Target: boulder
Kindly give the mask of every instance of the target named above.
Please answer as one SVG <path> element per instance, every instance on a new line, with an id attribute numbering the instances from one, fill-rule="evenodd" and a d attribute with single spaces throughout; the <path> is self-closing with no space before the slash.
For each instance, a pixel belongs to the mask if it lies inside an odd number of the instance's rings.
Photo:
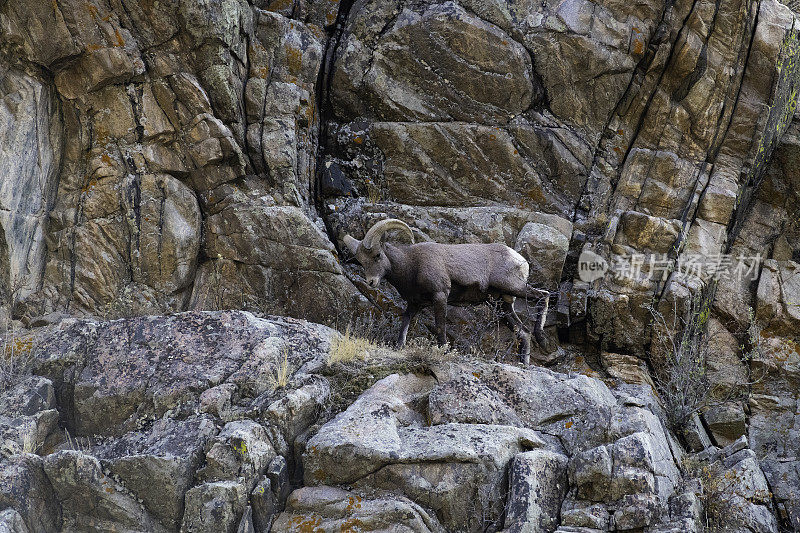
<path id="1" fill-rule="evenodd" d="M 58 426 L 59 416 L 56 406 L 54 389 L 51 380 L 38 376 L 30 376 L 19 382 L 9 389 L 0 393 L 0 443 L 0 455 L 8 456 L 25 452 L 30 453 L 37 453 L 41 451 L 49 437 L 54 433 Z"/>
<path id="2" fill-rule="evenodd" d="M 253 489 L 259 476 L 264 473 L 267 467 L 276 456 L 276 452 L 271 443 L 269 434 L 263 426 L 251 420 L 237 420 L 226 424 L 209 444 L 205 456 L 205 465 L 195 474 L 200 481 L 218 481 L 230 479 L 236 479 L 241 481 L 248 492 Z"/>
<path id="3" fill-rule="evenodd" d="M 571 479 L 571 484 L 577 487 L 578 495 L 581 499 L 592 501 L 602 501 L 607 498 L 611 500 L 611 496 L 608 492 L 612 477 L 612 458 L 607 446 L 599 446 L 580 453 L 573 458 L 570 465 Z"/>
<path id="4" fill-rule="evenodd" d="M 236 532 L 245 510 L 248 494 L 244 485 L 235 481 L 216 481 L 218 482 L 205 483 L 192 488 L 185 495 L 185 510 L 180 531 L 191 533 L 210 531 L 230 533 Z"/>
<path id="5" fill-rule="evenodd" d="M 736 403 L 728 403 L 712 407 L 703 412 L 703 419 L 710 432 L 713 439 L 718 446 L 726 446 L 734 442 L 746 433 L 746 415 L 741 405 Z"/>
<path id="6" fill-rule="evenodd" d="M 141 502 L 148 511 L 168 529 L 178 529 L 184 508 L 184 494 L 193 484 L 195 474 L 203 459 L 204 448 L 217 431 L 213 421 L 207 418 L 200 417 L 179 421 L 167 418 L 156 421 L 148 431 L 133 431 L 109 442 L 92 448 L 92 454 L 100 459 L 101 464 Z"/>
<path id="7" fill-rule="evenodd" d="M 320 413 L 324 408 L 324 404 L 330 395 L 330 386 L 326 380 L 316 380 L 294 390 L 288 391 L 286 395 L 269 405 L 267 409 L 267 418 L 271 424 L 283 429 L 283 439 L 289 444 L 293 443 L 298 436 L 316 421 Z"/>
<path id="8" fill-rule="evenodd" d="M 426 428 L 423 415 L 414 409 L 415 400 L 427 396 L 433 383 L 431 378 L 412 375 L 401 376 L 395 374 L 381 380 L 344 412 L 323 427 L 309 441 L 303 458 L 305 483 L 309 485 L 332 484 L 349 484 L 366 489 L 371 487 L 386 490 L 398 488 L 415 501 L 435 510 L 445 527 L 473 530 L 477 527 L 476 516 L 484 515 L 499 518 L 504 502 L 497 496 L 504 491 L 505 467 L 512 457 L 527 448 L 543 446 L 543 442 L 534 431 L 510 426 L 487 426 L 457 423 L 447 423 Z M 471 506 L 478 505 L 481 512 L 470 512 Z"/>
<path id="9" fill-rule="evenodd" d="M 570 235 L 565 235 L 556 228 L 542 224 L 528 223 L 522 229 L 518 235 L 515 247 L 531 265 L 530 277 L 532 282 L 537 286 L 555 290 L 561 281 L 561 275 L 569 246 Z"/>
<path id="10" fill-rule="evenodd" d="M 565 500 L 561 510 L 561 522 L 563 526 L 575 528 L 587 528 L 605 531 L 609 527 L 610 516 L 608 510 L 603 504 L 580 502 Z"/>
<path id="11" fill-rule="evenodd" d="M 629 494 L 623 497 L 619 508 L 614 515 L 614 524 L 617 530 L 631 530 L 643 528 L 652 524 L 659 515 L 660 511 L 658 503 L 655 496 L 638 494 L 634 495 Z"/>
<path id="12" fill-rule="evenodd" d="M 564 456 L 545 450 L 534 450 L 518 454 L 512 461 L 509 484 L 510 488 L 504 525 L 507 531 L 521 532 L 554 531 L 559 524 L 560 505 L 567 488 L 566 472 L 568 459 Z"/>
<path id="13" fill-rule="evenodd" d="M 280 502 L 275 490 L 273 490 L 271 480 L 262 475 L 250 495 L 250 500 L 252 511 L 252 520 L 255 531 L 268 531 L 273 521 L 279 510 L 279 506 Z"/>
<path id="14" fill-rule="evenodd" d="M 52 483 L 45 471 L 42 458 L 33 454 L 23 453 L 0 461 L 0 507 L 13 510 L 21 517 L 28 531 L 40 531 L 46 533 L 55 533 L 62 530 L 64 515 Z M 16 527 L 17 521 L 15 516 L 11 516 L 11 523 Z"/>
<path id="15" fill-rule="evenodd" d="M 369 496 L 329 486 L 302 487 L 292 493 L 287 502 L 287 510 L 279 515 L 273 526 L 274 531 L 288 531 L 310 529 L 327 533 L 332 533 L 355 527 L 362 531 L 384 531 L 388 529 L 399 532 L 442 533 L 446 531 L 439 523 L 436 518 L 414 502 L 404 497 L 391 494 Z"/>
<path id="16" fill-rule="evenodd" d="M 100 463 L 95 457 L 73 450 L 63 450 L 46 457 L 43 462 L 44 471 L 52 486 L 52 490 L 62 510 L 65 529 L 72 530 L 144 529 L 156 532 L 170 531 L 158 522 L 125 488 L 104 472 Z"/>
<path id="17" fill-rule="evenodd" d="M 681 430 L 682 436 L 688 447 L 689 451 L 696 452 L 700 452 L 712 446 L 711 440 L 700 419 L 699 415 L 695 412 L 691 417 L 686 424 Z"/>
<path id="18" fill-rule="evenodd" d="M 206 390 L 224 383 L 235 385 L 247 404 L 262 394 L 271 394 L 277 387 L 274 377 L 278 367 L 285 362 L 288 376 L 305 375 L 309 368 L 324 364 L 331 332 L 327 327 L 287 319 L 261 320 L 250 313 L 233 311 L 212 313 L 194 312 L 162 317 L 147 317 L 103 323 L 91 320 L 67 321 L 45 333 L 41 340 L 42 356 L 34 365 L 37 373 L 51 378 L 62 393 L 59 402 L 73 406 L 67 416 L 67 426 L 74 435 L 121 435 L 139 428 L 145 421 L 158 419 L 165 415 L 192 414 L 200 405 L 200 396 Z M 116 353 L 126 353 L 125 366 L 116 365 Z"/>

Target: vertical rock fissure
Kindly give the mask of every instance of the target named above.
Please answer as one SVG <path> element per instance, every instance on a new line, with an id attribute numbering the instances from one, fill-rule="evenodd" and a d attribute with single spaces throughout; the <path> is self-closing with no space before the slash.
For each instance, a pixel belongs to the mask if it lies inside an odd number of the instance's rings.
<path id="1" fill-rule="evenodd" d="M 599 185 L 598 178 L 592 178 L 600 165 L 600 159 L 605 157 L 606 143 L 616 135 L 611 126 L 614 119 L 621 116 L 624 108 L 628 106 L 635 92 L 640 89 L 651 66 L 657 54 L 657 49 L 665 43 L 658 37 L 668 31 L 667 14 L 674 4 L 673 0 L 664 3 L 660 18 L 646 52 L 637 65 L 625 90 L 615 106 L 603 130 L 602 136 L 593 152 L 591 165 L 588 169 L 588 177 L 576 206 L 572 220 L 573 224 L 578 225 L 582 218 L 589 220 L 593 211 L 599 208 L 591 199 Z M 625 155 L 619 165 L 621 169 L 631 147 L 635 141 L 637 134 L 637 129 L 633 134 Z M 647 110 L 646 105 L 642 111 L 638 127 L 640 129 Z M 683 22 L 684 27 L 698 0 L 694 0 L 693 5 Z M 613 196 L 613 184 L 612 189 L 608 194 L 609 206 Z M 651 99 L 658 84 L 655 84 L 652 92 L 648 98 L 648 103 Z M 666 70 L 667 60 L 658 80 L 660 80 Z M 674 49 L 674 40 L 669 46 Z M 676 40 L 680 32 L 676 32 Z"/>
<path id="2" fill-rule="evenodd" d="M 163 264 L 162 260 L 163 240 L 165 206 L 167 195 L 163 182 L 157 180 L 157 186 L 161 195 L 159 202 L 158 238 L 157 251 L 159 273 L 159 277 L 163 276 Z"/>
<path id="3" fill-rule="evenodd" d="M 329 122 L 333 117 L 333 111 L 330 93 L 333 75 L 334 63 L 348 17 L 355 0 L 342 0 L 337 11 L 336 21 L 327 41 L 316 85 L 316 108 L 320 123 L 315 158 L 316 163 L 312 194 L 310 196 L 313 200 L 317 213 L 323 221 L 328 237 L 338 252 L 338 239 L 334 232 L 330 221 L 326 215 L 326 210 L 322 193 L 322 179 L 325 168 L 325 159 L 327 154 L 329 138 Z"/>
<path id="4" fill-rule="evenodd" d="M 669 52 L 657 79 L 647 97 L 646 102 L 637 118 L 636 125 L 628 143 L 624 154 L 619 163 L 611 183 L 611 189 L 608 196 L 608 203 L 613 202 L 618 184 L 624 167 L 637 140 L 651 109 L 651 105 L 666 74 L 669 71 L 676 53 L 675 46 L 680 39 L 682 34 L 687 31 L 687 23 L 697 7 L 699 0 L 694 0 L 691 8 L 682 22 L 679 31 L 675 32 L 675 37 L 669 45 Z M 672 7 L 672 3 L 668 3 L 665 7 L 659 27 L 664 23 L 668 10 Z M 644 79 L 649 68 L 649 63 L 642 73 Z M 663 43 L 657 42 L 656 46 L 660 47 Z M 653 50 L 653 57 L 658 53 Z M 622 103 L 627 99 L 623 96 Z M 605 209 L 610 209 L 610 203 Z M 617 116 L 616 109 L 613 116 Z"/>
<path id="5" fill-rule="evenodd" d="M 724 130 L 720 128 L 721 123 L 725 116 L 728 98 L 726 97 L 708 153 L 695 179 L 693 189 L 696 193 L 698 183 L 710 166 L 714 169 L 714 163 L 732 123 L 741 92 L 758 22 L 760 0 L 755 5 L 755 13 L 749 33 L 749 39 L 745 48 L 744 61 L 740 72 L 735 75 L 737 82 L 735 83 L 736 93 L 728 120 Z M 711 170 L 709 170 L 707 178 L 696 202 L 694 202 L 694 194 L 690 195 L 681 214 L 682 230 L 670 249 L 670 259 L 675 265 L 689 229 L 696 220 L 699 207 L 711 182 Z M 700 300 L 709 305 L 713 302 L 716 292 L 716 281 L 705 287 Z M 673 270 L 660 288 L 657 286 L 657 300 L 662 301 L 675 275 Z M 708 34 L 703 50 L 704 52 L 713 31 L 713 25 Z M 729 238 L 726 244 L 725 253 L 729 251 L 732 242 Z M 694 204 L 694 209 L 690 218 L 689 211 Z M 718 13 L 716 11 L 713 19 L 715 24 Z M 719 0 L 716 4 L 718 12 L 719 7 Z"/>
<path id="6" fill-rule="evenodd" d="M 85 176 L 78 195 L 77 207 L 72 218 L 72 227 L 68 229 L 68 234 L 69 270 L 69 291 L 65 299 L 65 313 L 70 312 L 75 293 L 78 261 L 76 250 L 77 242 L 77 229 L 81 221 L 85 207 L 86 197 L 85 191 L 88 184 L 89 177 Z M 93 124 L 90 120 L 87 126 L 88 145 L 91 146 L 95 135 Z M 119 200 L 122 204 L 121 194 Z M 88 157 L 88 147 L 86 156 Z M 123 204 L 119 207 L 123 209 Z"/>

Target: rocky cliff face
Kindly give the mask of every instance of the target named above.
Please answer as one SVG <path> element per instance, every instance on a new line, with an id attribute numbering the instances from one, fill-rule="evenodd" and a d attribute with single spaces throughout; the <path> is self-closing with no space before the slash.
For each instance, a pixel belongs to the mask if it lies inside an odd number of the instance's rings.
<path id="1" fill-rule="evenodd" d="M 3 454 L 0 468 L 0 527 L 13 532 L 100 531 L 327 531 L 543 531 L 578 532 L 630 530 L 656 532 L 703 531 L 707 515 L 725 531 L 778 531 L 776 498 L 745 436 L 722 449 L 710 446 L 700 454 L 687 454 L 663 423 L 663 412 L 650 386 L 578 373 L 563 373 L 449 356 L 412 361 L 407 354 L 385 354 L 376 365 L 333 364 L 329 352 L 337 333 L 326 327 L 292 319 L 261 319 L 243 311 L 200 312 L 102 322 L 71 319 L 37 332 L 32 375 L 0 395 Z M 331 401 L 356 383 L 370 383 L 385 375 L 338 415 Z"/>
<path id="2" fill-rule="evenodd" d="M 314 303 L 360 299 L 345 277 L 313 203 L 318 130 L 317 82 L 327 40 L 324 28 L 336 21 L 336 6 L 327 4 L 266 10 L 267 6 L 236 2 L 190 2 L 147 3 L 4 3 L 2 10 L 4 119 L 3 180 L 3 292 L 19 304 L 19 315 L 159 312 L 198 308 L 244 307 L 322 319 L 333 315 Z"/>
<path id="3" fill-rule="evenodd" d="M 792 122 L 795 106 L 797 38 L 793 11 L 776 2 L 639 4 L 435 2 L 231 2 L 4 3 L 2 10 L 3 127 L 2 287 L 16 317 L 31 319 L 53 313 L 110 315 L 234 306 L 330 321 L 333 307 L 365 303 L 356 272 L 344 273 L 335 250 L 340 229 L 360 232 L 371 220 L 390 214 L 409 220 L 423 238 L 457 242 L 501 240 L 524 251 L 536 262 L 532 249 L 550 252 L 533 281 L 554 286 L 573 283 L 576 254 L 586 245 L 610 257 L 632 251 L 712 253 L 732 248 L 744 227 L 791 217 L 792 177 L 781 175 L 782 158 L 772 158 Z M 592 315 L 591 331 L 626 351 L 641 352 L 640 329 L 619 328 L 608 315 L 622 292 L 637 300 L 666 290 L 645 285 L 629 287 L 606 286 L 568 314 L 573 323 Z M 771 204 L 747 222 L 766 173 L 775 177 Z M 779 250 L 789 260 L 796 251 L 788 234 Z"/>
<path id="4" fill-rule="evenodd" d="M 408 221 L 419 240 L 507 243 L 530 259 L 531 282 L 560 293 L 548 321 L 550 336 L 566 348 L 540 358 L 549 362 L 579 353 L 596 375 L 648 383 L 666 356 L 646 303 L 665 316 L 688 301 L 704 300 L 703 328 L 712 333 L 707 365 L 711 384 L 726 399 L 696 417 L 681 446 L 706 452 L 704 469 L 750 483 L 735 483 L 743 507 L 740 530 L 800 529 L 800 413 L 798 165 L 800 126 L 797 98 L 800 14 L 775 0 L 612 1 L 180 0 L 0 1 L 0 317 L 4 324 L 49 325 L 66 316 L 124 317 L 191 310 L 242 309 L 336 325 L 372 312 L 394 313 L 400 303 L 392 289 L 370 290 L 339 244 L 342 231 L 360 236 L 372 222 L 390 215 Z M 488 365 L 430 370 L 436 381 L 399 371 L 319 431 L 317 452 L 302 451 L 316 408 L 312 400 L 298 421 L 265 421 L 263 364 L 251 336 L 284 339 L 297 326 L 308 343 L 320 328 L 222 315 L 249 325 L 210 325 L 228 331 L 231 353 L 189 331 L 214 315 L 184 315 L 195 318 L 124 322 L 70 322 L 57 328 L 52 352 L 13 398 L 47 397 L 37 407 L 8 406 L 13 428 L 2 466 L 14 489 L 3 522 L 38 530 L 103 527 L 191 528 L 207 512 L 238 525 L 248 505 L 256 528 L 300 481 L 279 481 L 307 460 L 315 466 L 276 523 L 299 528 L 312 510 L 323 530 L 355 519 L 374 526 L 407 519 L 408 530 L 477 530 L 539 520 L 542 528 L 677 528 L 697 517 L 679 447 L 654 420 L 664 418 L 655 401 L 589 381 Z M 656 254 L 672 265 L 728 254 L 733 258 L 758 256 L 751 280 L 694 271 L 583 281 L 577 275 L 578 255 L 590 249 L 611 263 L 639 254 Z M 59 424 L 77 436 L 118 437 L 120 443 L 38 458 L 21 454 L 45 443 Z M 171 336 L 180 323 L 201 347 L 170 360 L 169 342 L 130 362 L 124 339 Z M 623 429 L 583 429 L 577 445 L 549 425 L 600 411 L 606 419 L 639 419 Z M 554 420 L 539 420 L 519 404 L 549 387 L 549 378 L 560 384 L 564 405 Z M 353 424 L 380 424 L 396 440 L 353 445 Z M 262 451 L 247 464 L 211 466 L 215 452 L 241 463 L 233 443 L 246 441 Z M 649 440 L 625 474 L 614 456 L 628 438 Z M 468 341 L 476 311 L 454 311 L 455 341 Z M 78 479 L 97 512 L 76 508 L 66 479 Z M 317 397 L 319 380 L 308 378 L 285 394 Z M 170 478 L 169 496 L 144 491 L 160 476 Z M 485 414 L 466 393 L 491 396 Z M 475 441 L 471 450 L 448 448 L 447 439 Z M 100 334 L 108 353 L 84 353 Z M 487 374 L 512 385 L 483 390 Z M 476 406 L 477 412 L 453 412 L 459 402 Z M 403 496 L 379 493 L 388 486 L 401 488 Z M 486 423 L 506 428 L 475 434 Z M 364 490 L 377 493 L 353 506 Z M 548 502 L 529 495 L 538 486 Z"/>

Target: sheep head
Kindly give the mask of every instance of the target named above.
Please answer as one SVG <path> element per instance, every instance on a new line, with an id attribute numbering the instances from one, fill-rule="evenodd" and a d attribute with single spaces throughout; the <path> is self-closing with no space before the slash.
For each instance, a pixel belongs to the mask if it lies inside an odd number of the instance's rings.
<path id="1" fill-rule="evenodd" d="M 391 268 L 391 264 L 385 253 L 382 244 L 382 238 L 386 232 L 396 229 L 402 230 L 408 234 L 412 243 L 414 243 L 413 233 L 406 223 L 398 219 L 386 219 L 378 222 L 371 227 L 361 241 L 356 239 L 349 235 L 344 236 L 343 241 L 348 248 L 356 257 L 360 264 L 364 267 L 366 280 L 370 287 L 377 288 L 382 278 L 388 274 Z"/>

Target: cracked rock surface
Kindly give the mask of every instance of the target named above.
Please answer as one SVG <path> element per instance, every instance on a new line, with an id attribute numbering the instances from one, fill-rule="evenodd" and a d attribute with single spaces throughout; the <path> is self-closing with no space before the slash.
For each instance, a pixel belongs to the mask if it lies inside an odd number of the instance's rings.
<path id="1" fill-rule="evenodd" d="M 699 454 L 688 454 L 667 428 L 651 386 L 465 358 L 435 361 L 413 372 L 393 373 L 373 384 L 341 413 L 332 412 L 327 402 L 333 386 L 323 374 L 334 330 L 308 322 L 233 311 L 189 313 L 103 322 L 77 318 L 40 330 L 34 373 L 24 384 L 1 393 L 0 402 L 30 417 L 53 412 L 62 425 L 53 424 L 35 447 L 18 450 L 5 445 L 0 465 L 0 502 L 4 527 L 46 532 L 106 529 L 128 531 L 296 531 L 336 531 L 350 526 L 373 532 L 395 527 L 402 531 L 552 531 L 588 527 L 600 530 L 701 531 L 701 505 L 721 505 L 694 487 L 690 462 L 728 483 L 720 491 L 732 505 L 726 524 L 754 531 L 779 531 L 769 471 L 743 436 L 725 449 L 710 447 Z M 281 364 L 288 369 L 282 385 L 274 379 Z M 221 393 L 226 399 L 211 410 L 207 405 Z"/>
<path id="2" fill-rule="evenodd" d="M 795 2 L 772 0 L 543 0 L 16 0 L 0 2 L 0 329 L 36 328 L 36 347 L 12 337 L 13 353 L 35 352 L 34 374 L 0 392 L 0 531 L 48 531 L 110 527 L 196 530 L 206 520 L 215 531 L 280 529 L 403 528 L 407 530 L 692 530 L 714 504 L 682 478 L 699 471 L 731 481 L 731 510 L 715 509 L 735 530 L 800 530 L 800 215 L 799 11 Z M 395 334 L 402 302 L 388 285 L 370 289 L 340 240 L 345 232 L 360 238 L 373 223 L 390 216 L 409 223 L 417 241 L 506 243 L 531 262 L 530 283 L 558 293 L 546 322 L 549 342 L 563 349 L 533 359 L 586 373 L 584 377 L 482 362 L 364 377 L 358 392 L 372 388 L 331 421 L 324 410 L 332 386 L 322 375 L 332 326 L 388 316 L 387 338 Z M 646 305 L 665 315 L 698 297 L 707 302 L 708 382 L 724 399 L 691 419 L 691 428 L 672 442 L 658 399 L 647 395 L 669 353 Z M 611 264 L 639 254 L 665 262 L 670 275 L 608 276 L 589 284 L 578 277 L 578 256 L 590 250 Z M 511 332 L 490 326 L 485 309 L 451 309 L 451 342 L 465 352 L 496 340 L 508 348 Z M 674 266 L 723 254 L 746 266 L 748 277 L 723 276 Z M 295 381 L 275 388 L 275 376 L 285 355 Z M 425 336 L 433 318 L 425 311 L 411 336 Z M 532 323 L 532 307 L 518 302 L 521 318 Z M 365 428 L 371 423 L 387 432 L 379 438 Z M 82 486 L 71 498 L 70 479 Z"/>

